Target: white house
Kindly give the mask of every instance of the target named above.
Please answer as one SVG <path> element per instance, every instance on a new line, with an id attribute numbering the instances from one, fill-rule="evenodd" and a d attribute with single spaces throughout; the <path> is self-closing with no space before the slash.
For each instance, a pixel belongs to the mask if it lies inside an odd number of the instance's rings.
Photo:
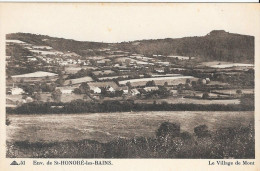
<path id="1" fill-rule="evenodd" d="M 154 91 L 160 89 L 157 87 L 146 87 L 143 89 L 147 92 Z"/>
<path id="2" fill-rule="evenodd" d="M 140 94 L 140 93 L 137 89 L 133 89 L 130 91 L 133 96 Z"/>
<path id="3" fill-rule="evenodd" d="M 115 89 L 113 87 L 109 86 L 106 90 L 110 92 L 115 92 Z"/>
<path id="4" fill-rule="evenodd" d="M 208 78 L 206 78 L 206 82 L 207 84 L 210 83 L 210 79 Z"/>
<path id="5" fill-rule="evenodd" d="M 101 93 L 101 89 L 98 87 L 94 87 L 90 86 L 90 90 L 91 90 L 96 94 L 100 94 Z"/>
<path id="6" fill-rule="evenodd" d="M 129 90 L 128 92 L 128 87 L 127 86 L 119 88 L 123 91 L 123 94 L 128 94 Z"/>
<path id="7" fill-rule="evenodd" d="M 12 88 L 11 90 L 11 94 L 14 95 L 19 95 L 24 93 L 24 90 L 21 88 L 15 87 L 17 88 Z"/>
<path id="8" fill-rule="evenodd" d="M 37 59 L 33 57 L 31 58 L 26 59 L 29 61 L 37 61 Z"/>
<path id="9" fill-rule="evenodd" d="M 28 97 L 24 100 L 26 100 L 26 104 L 27 103 L 33 102 L 33 98 L 29 97 Z"/>

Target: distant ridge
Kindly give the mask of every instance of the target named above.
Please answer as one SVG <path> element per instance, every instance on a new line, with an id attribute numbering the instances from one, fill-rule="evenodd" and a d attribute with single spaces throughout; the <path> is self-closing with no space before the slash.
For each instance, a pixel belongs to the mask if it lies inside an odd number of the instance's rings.
<path id="1" fill-rule="evenodd" d="M 143 54 L 147 56 L 151 56 L 154 54 L 160 54 L 166 56 L 171 55 L 190 56 L 197 57 L 197 59 L 201 59 L 203 61 L 214 61 L 212 60 L 235 62 L 250 63 L 254 63 L 254 36 L 243 35 L 232 33 L 227 32 L 224 30 L 214 30 L 204 36 L 198 37 L 197 36 L 180 38 L 175 39 L 171 38 L 162 39 L 144 40 L 138 40 L 129 42 L 113 43 L 108 43 L 80 41 L 71 40 L 71 39 L 56 38 L 44 35 L 40 35 L 27 33 L 15 33 L 7 34 L 6 37 L 8 39 L 13 39 L 18 40 L 36 45 L 44 45 L 53 47 L 55 49 L 62 51 L 69 51 L 74 52 L 82 56 L 94 56 L 100 54 L 94 50 L 101 48 L 108 48 L 120 50 L 127 51 L 131 53 L 138 53 Z"/>

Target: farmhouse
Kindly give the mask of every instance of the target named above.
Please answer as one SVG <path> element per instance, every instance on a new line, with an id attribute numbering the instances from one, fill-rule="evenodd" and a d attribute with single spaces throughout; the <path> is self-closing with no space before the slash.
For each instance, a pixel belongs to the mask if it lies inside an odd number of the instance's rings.
<path id="1" fill-rule="evenodd" d="M 11 76 L 14 82 L 37 82 L 45 80 L 47 77 L 50 80 L 54 81 L 58 78 L 58 74 L 48 72 L 38 71 L 36 72 L 26 74 L 18 75 Z"/>
<path id="2" fill-rule="evenodd" d="M 108 86 L 106 90 L 106 91 L 111 92 L 115 92 L 115 89 L 112 87 Z"/>
<path id="3" fill-rule="evenodd" d="M 100 94 L 101 93 L 101 89 L 98 87 L 90 86 L 90 90 L 91 90 L 96 94 Z"/>
<path id="4" fill-rule="evenodd" d="M 160 89 L 156 86 L 154 87 L 146 87 L 143 89 L 147 92 L 154 91 Z"/>
<path id="5" fill-rule="evenodd" d="M 134 96 L 140 94 L 140 93 L 137 89 L 133 89 L 129 92 L 132 93 L 130 94 Z"/>
<path id="6" fill-rule="evenodd" d="M 10 94 L 15 95 L 19 95 L 24 93 L 24 90 L 22 88 L 14 87 L 16 88 L 11 88 L 10 93 Z"/>
<path id="7" fill-rule="evenodd" d="M 127 86 L 123 86 L 123 87 L 118 88 L 123 91 L 123 94 L 128 94 L 129 90 L 128 92 L 128 87 Z"/>

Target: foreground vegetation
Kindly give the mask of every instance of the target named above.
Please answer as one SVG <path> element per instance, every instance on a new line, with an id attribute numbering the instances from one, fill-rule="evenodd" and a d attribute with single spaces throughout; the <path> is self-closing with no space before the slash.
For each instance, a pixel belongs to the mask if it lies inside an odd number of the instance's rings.
<path id="1" fill-rule="evenodd" d="M 200 125 L 194 128 L 194 133 L 184 132 L 180 132 L 180 125 L 175 123 L 163 122 L 156 132 L 156 138 L 138 137 L 131 139 L 116 139 L 110 142 L 104 143 L 96 142 L 98 141 L 89 140 L 58 142 L 53 142 L 49 143 L 45 142 L 38 142 L 32 143 L 27 141 L 7 142 L 7 157 L 36 158 L 255 158 L 255 142 L 254 138 L 255 136 L 253 123 L 251 123 L 247 126 L 243 126 L 223 128 L 213 131 L 209 130 L 206 125 Z"/>
<path id="2" fill-rule="evenodd" d="M 60 114 L 67 113 L 93 113 L 114 112 L 118 112 L 141 111 L 254 111 L 254 96 L 249 96 L 241 98 L 241 104 L 231 104 L 227 105 L 217 104 L 204 105 L 198 104 L 170 104 L 165 101 L 159 104 L 155 100 L 153 104 L 136 103 L 132 100 L 118 101 L 103 101 L 102 103 L 96 102 L 89 102 L 82 100 L 75 100 L 71 102 L 66 103 L 58 102 L 34 102 L 22 104 L 21 106 L 14 108 L 7 108 L 5 112 L 12 114 L 45 114 L 62 113 Z"/>

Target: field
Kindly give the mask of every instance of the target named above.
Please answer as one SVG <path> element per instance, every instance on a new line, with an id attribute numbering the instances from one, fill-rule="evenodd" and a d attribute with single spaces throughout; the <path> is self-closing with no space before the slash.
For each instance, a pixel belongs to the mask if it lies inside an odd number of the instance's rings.
<path id="1" fill-rule="evenodd" d="M 81 99 L 83 100 L 83 96 L 85 95 L 76 94 L 72 93 L 73 94 L 62 94 L 61 97 L 61 102 L 67 103 L 65 102 L 71 102 L 72 100 Z M 47 102 L 48 100 L 46 99 L 50 99 L 52 102 L 51 94 L 49 93 L 45 93 L 41 94 L 41 101 Z"/>
<path id="2" fill-rule="evenodd" d="M 136 62 L 138 64 L 143 65 L 147 65 L 148 64 L 153 65 L 153 63 L 150 63 L 138 60 L 126 57 L 120 57 L 122 58 L 117 58 L 116 61 L 119 62 L 126 62 L 124 61 L 128 60 L 132 63 Z"/>
<path id="3" fill-rule="evenodd" d="M 212 90 L 212 92 L 215 92 L 220 93 L 233 95 L 238 94 L 235 92 L 239 89 L 226 89 L 228 90 Z M 241 90 L 243 94 L 254 94 L 254 89 L 240 89 Z"/>
<path id="4" fill-rule="evenodd" d="M 217 61 L 214 61 L 210 62 L 203 62 L 202 65 L 213 68 L 221 68 L 219 69 L 224 68 L 239 67 L 252 67 L 255 65 L 251 64 L 235 63 L 229 62 Z"/>
<path id="5" fill-rule="evenodd" d="M 100 75 L 105 75 L 112 74 L 115 72 L 111 70 L 103 70 L 101 71 L 94 71 L 93 74 L 97 76 Z"/>
<path id="6" fill-rule="evenodd" d="M 177 111 L 174 112 L 171 111 L 167 112 L 135 112 L 113 113 L 79 114 L 63 114 L 33 115 L 7 115 L 11 123 L 7 128 L 7 141 L 10 142 L 27 140 L 30 142 L 63 142 L 67 140 L 76 141 L 85 139 L 96 140 L 100 142 L 107 142 L 119 137 L 130 138 L 142 136 L 147 137 L 154 137 L 156 131 L 162 122 L 168 121 L 171 122 L 176 122 L 181 124 L 181 131 L 187 131 L 193 134 L 193 128 L 202 124 L 206 124 L 210 130 L 215 130 L 224 127 L 229 127 L 242 125 L 243 126 L 248 125 L 249 123 L 254 121 L 254 112 L 211 112 L 191 111 L 193 112 Z"/>
<path id="7" fill-rule="evenodd" d="M 176 104 L 180 103 L 187 104 L 225 104 L 223 105 L 232 104 L 240 104 L 240 100 L 238 99 L 219 100 L 212 100 L 196 99 L 186 98 L 182 98 L 177 97 L 177 98 L 160 99 L 156 99 L 140 100 L 135 100 L 136 103 L 140 103 L 153 104 L 154 100 L 155 101 L 159 104 L 163 102 L 166 102 L 170 104 Z M 214 97 L 213 95 L 212 97 Z"/>
<path id="8" fill-rule="evenodd" d="M 74 79 L 66 80 L 64 83 L 64 85 L 69 85 L 70 83 L 75 84 L 80 84 L 84 82 L 90 82 L 94 80 L 90 77 L 88 76 L 84 77 Z"/>
<path id="9" fill-rule="evenodd" d="M 125 78 L 126 78 L 130 75 L 120 75 L 122 76 L 118 76 L 104 77 L 100 77 L 97 79 L 102 80 L 111 80 L 116 79 L 120 77 Z"/>
<path id="10" fill-rule="evenodd" d="M 119 84 L 124 84 L 124 85 L 128 82 L 130 82 L 132 86 L 145 86 L 148 81 L 153 81 L 151 80 L 155 81 L 155 84 L 158 85 L 164 85 L 165 82 L 168 82 L 168 85 L 176 85 L 181 84 L 179 83 L 185 84 L 186 80 L 186 79 L 190 79 L 191 81 L 196 80 L 197 80 L 197 78 L 190 76 L 175 76 L 173 77 L 166 77 L 150 78 L 134 79 L 129 80 L 119 81 Z"/>

